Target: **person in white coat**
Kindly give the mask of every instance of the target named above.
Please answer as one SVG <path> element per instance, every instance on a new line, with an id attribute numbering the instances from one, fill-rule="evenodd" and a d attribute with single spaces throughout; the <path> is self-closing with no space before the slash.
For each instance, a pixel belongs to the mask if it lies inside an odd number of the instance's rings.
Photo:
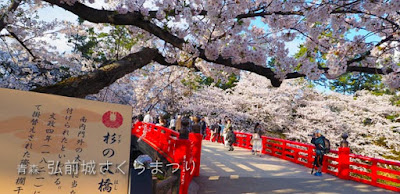
<path id="1" fill-rule="evenodd" d="M 262 150 L 262 137 L 261 139 L 262 132 L 261 127 L 259 123 L 256 123 L 253 134 L 252 133 L 252 138 L 251 142 L 252 146 L 252 154 L 257 156 L 258 153 L 261 158 Z"/>
<path id="2" fill-rule="evenodd" d="M 148 111 L 143 120 L 143 122 L 149 123 L 153 123 L 153 119 L 151 115 L 150 116 L 150 111 Z"/>
<path id="3" fill-rule="evenodd" d="M 171 116 L 170 121 L 170 123 L 169 128 L 173 130 L 175 130 L 175 125 L 176 127 L 175 123 L 176 119 L 175 121 L 175 117 Z"/>
<path id="4" fill-rule="evenodd" d="M 223 132 L 224 142 L 225 147 L 228 147 L 228 141 L 226 139 L 228 132 L 228 130 L 224 130 Z M 232 127 L 231 119 L 228 119 L 226 122 L 225 127 L 223 128 L 227 129 Z"/>

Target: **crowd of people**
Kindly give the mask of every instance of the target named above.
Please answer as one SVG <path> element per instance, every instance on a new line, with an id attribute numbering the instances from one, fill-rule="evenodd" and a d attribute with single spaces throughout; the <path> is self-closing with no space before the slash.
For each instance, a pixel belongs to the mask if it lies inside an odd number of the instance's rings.
<path id="1" fill-rule="evenodd" d="M 232 151 L 235 149 L 231 146 L 236 142 L 236 137 L 233 130 L 232 123 L 231 119 L 226 119 L 223 123 L 221 119 L 216 123 L 212 125 L 211 126 L 210 131 L 211 135 L 210 140 L 212 142 L 221 142 L 227 147 L 229 147 L 228 151 Z M 261 156 L 262 150 L 262 145 L 261 136 L 263 133 L 263 129 L 262 131 L 261 126 L 258 122 L 256 124 L 253 131 L 252 139 L 250 143 L 252 144 L 252 154 Z"/>
<path id="2" fill-rule="evenodd" d="M 180 115 L 172 116 L 168 119 L 165 119 L 165 117 L 159 116 L 154 119 L 150 114 L 149 111 L 144 117 L 140 115 L 135 119 L 148 123 L 153 123 L 159 126 L 166 127 L 179 132 L 179 139 L 188 139 L 189 133 L 199 133 L 203 135 L 203 140 L 207 134 L 207 127 L 209 127 L 211 135 L 209 141 L 214 142 L 221 142 L 226 147 L 228 147 L 228 151 L 234 151 L 233 145 L 236 141 L 236 136 L 234 132 L 231 119 L 225 117 L 224 121 L 220 120 L 211 125 L 207 124 L 205 117 L 195 116 L 184 116 Z M 317 172 L 313 175 L 318 176 L 322 175 L 321 171 L 324 153 L 324 151 L 328 145 L 326 145 L 325 137 L 321 135 L 321 130 L 317 130 L 313 133 L 313 137 L 311 143 L 316 146 L 316 156 L 314 162 L 314 166 L 317 168 Z M 263 147 L 262 143 L 262 139 L 263 131 L 260 124 L 256 123 L 252 132 L 252 138 L 250 142 L 252 146 L 252 154 L 261 157 Z"/>
<path id="3" fill-rule="evenodd" d="M 158 116 L 154 118 L 151 115 L 148 111 L 143 118 L 143 115 L 138 115 L 135 119 L 143 122 L 156 124 L 158 126 L 166 127 L 176 131 L 180 133 L 180 139 L 188 139 L 188 133 L 199 133 L 203 135 L 203 140 L 207 134 L 206 128 L 209 127 L 211 136 L 210 139 L 211 142 L 221 142 L 226 147 L 228 147 L 228 151 L 234 151 L 233 145 L 236 141 L 236 136 L 234 132 L 231 119 L 226 117 L 222 120 L 219 120 L 212 125 L 208 125 L 206 121 L 205 117 L 195 116 L 184 116 L 180 115 L 172 116 L 171 115 L 169 119 L 165 119 L 165 116 Z M 263 132 L 259 123 L 255 124 L 253 136 L 251 143 L 253 145 L 252 154 L 261 156 L 262 148 L 261 136 Z"/>
<path id="4" fill-rule="evenodd" d="M 232 145 L 236 142 L 236 138 L 234 133 L 232 129 L 232 123 L 230 119 L 227 119 L 223 124 L 221 120 L 211 126 L 210 131 L 211 135 L 210 140 L 212 142 L 221 142 L 227 147 L 229 147 L 228 151 L 233 151 L 234 149 Z M 328 152 L 330 148 L 329 141 L 321 134 L 321 130 L 318 129 L 313 133 L 311 143 L 315 145 L 316 151 L 315 158 L 313 164 L 313 171 L 315 167 L 318 171 L 313 175 L 318 176 L 322 176 L 323 156 Z M 252 146 L 252 154 L 257 156 L 257 155 L 261 157 L 263 148 L 262 139 L 263 131 L 260 124 L 256 123 L 252 134 L 252 138 L 250 142 Z"/>
<path id="5" fill-rule="evenodd" d="M 151 123 L 164 127 L 171 129 L 180 133 L 180 138 L 183 139 L 187 139 L 188 135 L 188 133 L 199 133 L 203 135 L 203 138 L 205 138 L 206 134 L 207 123 L 206 122 L 205 117 L 195 116 L 184 116 L 177 114 L 179 115 L 172 116 L 168 119 L 165 118 L 165 116 L 158 116 L 154 118 L 151 116 L 150 112 L 147 112 L 143 118 L 143 115 L 138 115 L 138 116 L 134 118 L 134 120 L 146 122 L 144 123 Z"/>

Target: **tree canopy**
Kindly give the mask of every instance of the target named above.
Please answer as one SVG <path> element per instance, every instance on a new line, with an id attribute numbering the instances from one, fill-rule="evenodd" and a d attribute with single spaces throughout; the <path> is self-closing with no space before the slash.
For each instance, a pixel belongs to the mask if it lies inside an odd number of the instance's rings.
<path id="1" fill-rule="evenodd" d="M 62 0 L 13 0 L 1 1 L 0 24 L 2 43 L 1 47 L 2 65 L 0 70 L 5 87 L 11 87 L 22 83 L 26 89 L 69 96 L 84 97 L 90 94 L 95 94 L 124 76 L 153 62 L 166 66 L 180 66 L 200 71 L 207 77 L 211 77 L 222 69 L 229 75 L 238 70 L 245 70 L 268 78 L 274 87 L 279 87 L 283 80 L 304 77 L 311 80 L 317 80 L 321 78 L 335 79 L 350 72 L 383 75 L 383 82 L 392 89 L 400 87 L 399 63 L 400 19 L 400 0 L 376 0 L 370 1 L 354 0 L 318 1 L 294 0 L 215 0 L 205 1 L 199 0 L 187 1 L 155 0 L 151 1 L 139 0 L 130 1 Z M 42 20 L 38 11 L 58 7 L 78 16 L 81 22 L 75 23 L 59 18 L 50 21 Z M 67 36 L 70 43 L 75 42 L 76 52 L 59 53 L 57 45 L 51 45 L 51 40 L 56 40 Z M 294 41 L 300 41 L 303 46 L 302 52 L 292 56 L 289 52 L 287 44 Z M 94 7 L 101 4 L 101 8 Z"/>
<path id="2" fill-rule="evenodd" d="M 211 124 L 224 117 L 232 118 L 234 129 L 253 133 L 255 123 L 260 123 L 268 136 L 272 136 L 309 143 L 310 139 L 307 135 L 318 129 L 322 130 L 324 136 L 330 139 L 332 148 L 337 148 L 342 139 L 341 135 L 345 132 L 349 134 L 350 147 L 354 153 L 375 157 L 383 158 L 400 159 L 400 116 L 400 107 L 393 105 L 390 99 L 392 95 L 372 95 L 370 91 L 357 91 L 354 96 L 346 95 L 334 92 L 330 94 L 322 94 L 307 86 L 307 81 L 303 79 L 286 81 L 278 88 L 274 88 L 267 79 L 253 73 L 242 73 L 241 78 L 237 85 L 229 91 L 214 87 L 204 88 L 195 92 L 192 96 L 184 98 L 177 103 L 182 111 L 189 111 L 199 115 L 207 115 Z"/>

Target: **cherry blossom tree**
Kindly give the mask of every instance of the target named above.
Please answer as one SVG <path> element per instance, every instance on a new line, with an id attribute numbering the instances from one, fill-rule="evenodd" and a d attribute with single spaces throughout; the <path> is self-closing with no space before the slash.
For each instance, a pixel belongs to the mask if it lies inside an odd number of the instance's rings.
<path id="1" fill-rule="evenodd" d="M 191 96 L 186 98 L 179 102 L 182 111 L 189 111 L 206 116 L 213 120 L 222 119 L 227 116 L 232 119 L 236 130 L 252 132 L 255 122 L 261 123 L 269 136 L 278 133 L 284 134 L 286 139 L 294 140 L 309 143 L 310 139 L 307 135 L 312 133 L 317 129 L 321 129 L 326 137 L 331 140 L 332 148 L 336 149 L 341 141 L 341 135 L 346 132 L 349 136 L 350 147 L 356 153 L 376 157 L 399 157 L 400 145 L 399 141 L 400 135 L 400 124 L 395 118 L 399 119 L 400 108 L 391 104 L 389 95 L 376 96 L 367 91 L 359 91 L 353 96 L 345 95 L 337 93 L 323 94 L 310 87 L 306 81 L 296 80 L 285 81 L 280 88 L 274 88 L 268 79 L 258 75 L 242 73 L 241 78 L 237 86 L 227 91 L 211 86 L 197 91 Z"/>
<path id="2" fill-rule="evenodd" d="M 399 112 L 398 108 L 390 105 L 388 96 L 374 96 L 364 91 L 358 92 L 352 97 L 338 94 L 322 95 L 308 87 L 302 80 L 335 79 L 349 72 L 383 75 L 384 84 L 392 88 L 400 88 L 399 62 L 400 20 L 400 0 L 340 0 L 324 1 L 290 0 L 151 0 L 0 0 L 0 87 L 12 88 L 136 105 L 137 112 L 153 108 L 173 112 L 177 109 L 216 118 L 223 116 L 231 117 L 241 129 L 251 129 L 253 122 L 261 122 L 267 129 L 283 132 L 287 138 L 307 141 L 306 135 L 316 128 L 321 128 L 333 142 L 339 142 L 339 134 L 346 131 L 350 133 L 350 142 L 353 149 L 362 154 L 383 156 L 393 150 L 399 153 L 399 124 L 390 119 Z M 236 87 L 226 90 L 211 86 L 193 90 L 184 87 L 181 81 L 199 74 L 219 81 L 233 74 L 240 75 L 241 79 Z M 60 47 L 67 45 L 73 46 L 73 37 L 88 37 L 92 33 L 101 39 L 93 46 L 90 55 L 79 50 L 75 52 Z M 115 52 L 110 45 L 115 44 L 117 39 L 100 38 L 101 33 L 113 32 L 121 27 L 127 33 L 123 37 L 135 40 L 133 44 Z M 62 18 L 42 19 L 39 10 L 56 8 L 64 10 L 84 22 L 75 23 Z M 294 55 L 290 54 L 288 44 L 294 42 L 301 44 L 301 51 Z M 65 44 L 54 44 L 61 40 L 65 40 Z"/>
<path id="3" fill-rule="evenodd" d="M 32 85 L 31 89 L 41 92 L 80 97 L 95 94 L 124 76 L 153 62 L 166 66 L 183 66 L 197 69 L 205 74 L 222 69 L 226 71 L 243 70 L 255 73 L 268 78 L 274 87 L 280 86 L 283 80 L 304 77 L 313 81 L 323 77 L 334 79 L 347 72 L 360 72 L 374 74 L 383 74 L 385 83 L 392 88 L 398 88 L 400 83 L 398 60 L 399 39 L 400 35 L 399 20 L 400 0 L 380 0 L 368 1 L 360 0 L 316 1 L 294 0 L 255 0 L 185 1 L 157 0 L 151 1 L 137 0 L 133 1 L 59 0 L 10 0 L 2 3 L 0 26 L 3 36 L 13 39 L 13 45 L 3 45 L 1 50 L 18 50 L 10 56 L 18 56 L 24 53 L 24 57 L 16 58 L 17 63 L 29 60 L 41 68 L 50 69 L 58 69 L 68 67 L 70 74 L 45 78 L 52 81 Z M 78 57 L 57 54 L 48 41 L 42 40 L 45 35 L 52 38 L 78 30 L 75 25 L 58 19 L 50 22 L 44 22 L 37 18 L 37 10 L 52 6 L 59 7 L 87 21 L 90 26 L 100 29 L 102 24 L 127 26 L 133 35 L 140 34 L 146 41 L 140 43 L 117 59 L 94 65 L 95 69 L 81 71 L 82 63 L 94 63 Z M 297 56 L 290 55 L 286 43 L 300 40 L 306 51 Z M 92 8 L 97 3 L 102 3 L 102 8 Z"/>
<path id="4" fill-rule="evenodd" d="M 94 100 L 131 105 L 133 108 L 133 115 L 143 114 L 148 111 L 156 110 L 153 113 L 164 114 L 168 113 L 172 114 L 180 112 L 178 109 L 177 102 L 181 100 L 184 95 L 189 95 L 189 89 L 182 84 L 182 80 L 186 79 L 190 79 L 192 73 L 187 68 L 177 67 L 166 67 L 154 64 L 138 70 L 125 76 L 109 86 L 103 89 L 98 94 L 86 96 L 86 98 Z"/>

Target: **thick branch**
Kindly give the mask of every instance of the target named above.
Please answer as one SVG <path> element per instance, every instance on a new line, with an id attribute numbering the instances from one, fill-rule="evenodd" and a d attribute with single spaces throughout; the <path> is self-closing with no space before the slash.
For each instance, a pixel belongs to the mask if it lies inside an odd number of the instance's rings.
<path id="1" fill-rule="evenodd" d="M 114 11 L 100 10 L 92 8 L 80 3 L 76 3 L 73 5 L 62 3 L 58 0 L 43 0 L 49 3 L 56 5 L 65 9 L 84 19 L 94 23 L 108 23 L 118 25 L 132 25 L 140 28 L 156 36 L 177 48 L 182 49 L 185 42 L 184 40 L 176 36 L 145 19 L 139 12 L 120 14 Z M 211 60 L 206 57 L 203 49 L 197 48 L 200 52 L 199 57 L 206 61 L 215 63 L 230 67 L 248 71 L 264 76 L 271 80 L 272 85 L 276 87 L 280 87 L 281 81 L 275 77 L 275 73 L 269 68 L 257 65 L 251 62 L 238 64 L 233 64 L 231 59 L 224 59 L 221 55 L 215 60 Z M 380 73 L 384 74 L 382 70 L 373 68 L 355 67 L 349 66 L 355 63 L 361 61 L 371 54 L 369 50 L 358 57 L 348 61 L 347 65 L 348 67 L 347 71 L 350 72 Z M 239 15 L 238 18 L 242 18 L 275 14 L 284 15 L 303 15 L 303 13 L 295 11 L 293 12 L 271 12 L 263 11 L 265 12 Z M 153 56 L 149 56 L 149 61 L 154 60 L 164 65 L 169 64 L 165 62 L 164 58 L 157 52 Z M 287 79 L 300 77 L 304 77 L 305 75 L 294 72 L 287 75 Z M 377 46 L 393 38 L 389 36 L 378 44 Z M 346 12 L 342 10 L 336 10 L 331 12 L 331 14 Z M 359 13 L 349 9 L 348 13 Z M 202 11 L 201 14 L 207 14 L 207 12 Z M 327 73 L 327 68 L 324 72 Z"/>
<path id="2" fill-rule="evenodd" d="M 394 71 L 391 69 L 389 69 L 384 72 L 385 71 L 379 68 L 365 67 L 349 66 L 344 74 L 354 72 L 372 74 L 380 74 L 382 75 L 386 73 L 391 73 Z M 290 73 L 286 75 L 286 79 L 292 79 L 302 77 L 306 77 L 306 75 L 300 73 L 294 72 L 295 73 Z M 324 74 L 328 74 L 328 72 L 329 68 L 319 67 L 319 69 L 324 71 Z"/>
<path id="3" fill-rule="evenodd" d="M 58 0 L 43 0 L 49 3 L 60 7 L 71 12 L 76 15 L 88 21 L 95 23 L 108 23 L 116 25 L 133 25 L 153 34 L 154 35 L 178 48 L 182 48 L 184 40 L 177 37 L 166 31 L 154 24 L 144 19 L 144 18 L 140 13 L 136 12 L 131 12 L 124 14 L 120 14 L 115 11 L 101 10 L 95 9 L 87 6 L 78 2 L 71 6 L 65 3 L 62 3 Z"/>
<path id="4" fill-rule="evenodd" d="M 88 7 L 80 3 L 76 3 L 72 6 L 65 4 L 61 3 L 57 0 L 44 0 L 50 3 L 57 5 L 67 10 L 68 10 L 82 18 L 91 22 L 98 23 L 109 23 L 119 25 L 133 25 L 145 30 L 149 32 L 167 42 L 180 49 L 183 47 L 184 40 L 180 38 L 175 36 L 167 31 L 148 21 L 144 20 L 143 16 L 138 13 L 117 14 L 114 12 L 103 10 L 99 10 Z M 200 58 L 207 61 L 219 64 L 226 66 L 249 71 L 266 77 L 271 80 L 271 81 L 275 87 L 279 87 L 281 83 L 279 80 L 274 77 L 275 75 L 271 69 L 251 63 L 233 64 L 230 59 L 225 59 L 220 57 L 216 60 L 210 60 L 205 56 L 205 52 L 203 49 L 199 49 L 200 53 Z"/>
<path id="5" fill-rule="evenodd" d="M 32 90 L 37 92 L 54 94 L 66 96 L 76 97 L 80 97 L 82 98 L 88 95 L 98 93 L 102 89 L 110 85 L 118 79 L 150 63 L 159 52 L 155 49 L 145 48 L 140 51 L 136 53 L 131 54 L 125 57 L 118 61 L 108 64 L 104 66 L 98 70 L 81 76 L 75 77 L 71 77 L 58 83 L 54 85 L 43 87 Z"/>
<path id="6" fill-rule="evenodd" d="M 354 63 L 357 62 L 359 62 L 363 60 L 368 56 L 371 54 L 371 53 L 372 48 L 371 50 L 366 51 L 365 53 L 361 54 L 361 56 L 360 56 L 348 61 L 347 64 L 347 66 L 349 66 Z M 393 39 L 394 37 L 395 36 L 391 35 L 382 40 L 376 45 L 374 46 L 377 47 L 378 47 L 383 44 Z"/>

